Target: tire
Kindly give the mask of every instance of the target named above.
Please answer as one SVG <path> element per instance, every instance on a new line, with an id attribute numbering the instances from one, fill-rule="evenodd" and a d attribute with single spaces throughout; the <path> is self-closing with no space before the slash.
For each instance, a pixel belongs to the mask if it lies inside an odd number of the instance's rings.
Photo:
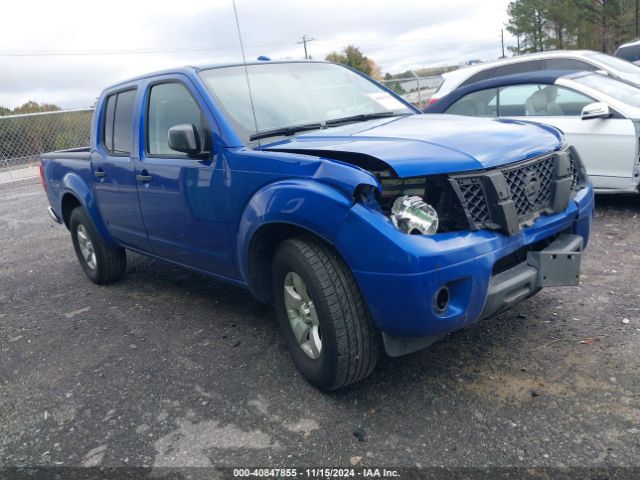
<path id="1" fill-rule="evenodd" d="M 309 383 L 322 390 L 328 391 L 338 389 L 363 379 L 372 372 L 380 356 L 381 348 L 380 334 L 373 322 L 350 270 L 334 249 L 310 237 L 303 236 L 285 240 L 278 248 L 274 258 L 272 272 L 272 290 L 276 312 L 282 334 L 298 369 Z M 301 335 L 302 341 L 294 333 L 293 324 L 300 325 L 299 319 L 307 319 L 306 327 L 310 328 L 309 333 Z M 298 309 L 295 294 L 302 298 L 302 306 Z M 302 291 L 310 302 L 304 302 L 304 294 L 298 294 L 298 290 Z M 296 320 L 290 320 L 290 311 L 293 316 Z M 313 312 L 305 317 L 307 311 Z M 298 285 L 301 278 L 303 285 Z"/>
<path id="2" fill-rule="evenodd" d="M 75 207 L 70 216 L 69 225 L 73 246 L 81 266 L 89 279 L 95 284 L 105 284 L 117 281 L 124 274 L 126 267 L 126 254 L 124 248 L 112 248 L 105 243 L 90 218 L 82 207 Z M 93 256 L 86 257 L 87 251 L 93 251 Z M 88 237 L 89 245 L 85 242 Z"/>

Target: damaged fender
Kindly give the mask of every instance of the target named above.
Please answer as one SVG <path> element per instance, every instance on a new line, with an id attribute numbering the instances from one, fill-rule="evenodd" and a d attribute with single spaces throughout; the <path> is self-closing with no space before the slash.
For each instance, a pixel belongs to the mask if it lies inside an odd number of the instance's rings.
<path id="1" fill-rule="evenodd" d="M 249 267 L 249 255 L 251 243 L 257 232 L 265 226 L 277 223 L 294 225 L 315 234 L 331 244 L 335 243 L 342 226 L 353 204 L 356 190 L 363 185 L 375 189 L 380 189 L 380 185 L 374 176 L 358 167 L 333 160 L 318 160 L 318 169 L 308 178 L 293 178 L 280 180 L 267 185 L 254 194 L 244 210 L 239 223 L 237 239 L 237 258 L 242 277 L 253 291 Z"/>

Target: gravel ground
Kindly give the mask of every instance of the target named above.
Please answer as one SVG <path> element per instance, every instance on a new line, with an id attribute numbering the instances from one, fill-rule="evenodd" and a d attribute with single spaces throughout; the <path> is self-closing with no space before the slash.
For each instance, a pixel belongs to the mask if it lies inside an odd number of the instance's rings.
<path id="1" fill-rule="evenodd" d="M 297 373 L 277 329 L 273 310 L 256 303 L 246 291 L 131 253 L 125 280 L 104 288 L 90 284 L 78 266 L 66 228 L 53 224 L 45 212 L 47 202 L 37 179 L 0 185 L 0 466 L 144 466 L 148 467 L 219 466 L 347 466 L 352 465 L 476 467 L 640 466 L 640 281 L 640 199 L 633 197 L 600 197 L 592 239 L 583 264 L 582 287 L 548 289 L 499 317 L 453 334 L 425 351 L 397 359 L 385 358 L 368 380 L 333 394 L 323 394 L 308 385 Z"/>

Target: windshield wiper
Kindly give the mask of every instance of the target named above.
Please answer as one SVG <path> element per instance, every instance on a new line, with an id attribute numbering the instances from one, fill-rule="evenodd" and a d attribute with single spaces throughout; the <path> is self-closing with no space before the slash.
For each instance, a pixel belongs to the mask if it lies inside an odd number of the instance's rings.
<path id="1" fill-rule="evenodd" d="M 250 141 L 266 138 L 277 136 L 289 136 L 293 135 L 298 132 L 322 129 L 325 123 L 317 122 L 314 123 L 292 126 L 283 127 L 259 132 L 253 134 L 249 136 Z"/>
<path id="2" fill-rule="evenodd" d="M 277 136 L 290 136 L 300 132 L 306 131 L 323 129 L 327 127 L 370 120 L 380 118 L 411 115 L 410 113 L 400 114 L 388 111 L 375 113 L 361 114 L 340 118 L 332 119 L 325 122 L 318 122 L 307 124 L 283 127 L 259 132 L 250 135 L 249 139 L 250 141 Z"/>
<path id="3" fill-rule="evenodd" d="M 385 112 L 381 112 L 365 114 L 360 114 L 347 117 L 333 119 L 325 121 L 326 126 L 332 126 L 344 124 L 365 121 L 380 118 L 410 115 L 409 113 L 404 114 L 400 114 L 389 111 Z"/>

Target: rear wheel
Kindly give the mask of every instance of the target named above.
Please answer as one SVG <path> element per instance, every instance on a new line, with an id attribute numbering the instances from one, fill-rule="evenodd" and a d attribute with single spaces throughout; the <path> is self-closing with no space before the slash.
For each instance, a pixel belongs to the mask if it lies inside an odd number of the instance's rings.
<path id="1" fill-rule="evenodd" d="M 71 212 L 69 224 L 72 240 L 77 257 L 85 273 L 90 280 L 97 284 L 111 283 L 122 277 L 126 268 L 126 254 L 123 248 L 114 248 L 107 245 L 102 238 L 90 218 L 82 207 L 77 207 Z"/>
<path id="2" fill-rule="evenodd" d="M 365 305 L 351 272 L 334 249 L 310 237 L 297 237 L 284 241 L 277 250 L 274 260 L 272 272 L 273 297 L 281 331 L 296 365 L 305 378 L 313 385 L 324 390 L 334 390 L 358 381 L 368 376 L 374 368 L 380 355 L 381 347 L 380 336 Z"/>

